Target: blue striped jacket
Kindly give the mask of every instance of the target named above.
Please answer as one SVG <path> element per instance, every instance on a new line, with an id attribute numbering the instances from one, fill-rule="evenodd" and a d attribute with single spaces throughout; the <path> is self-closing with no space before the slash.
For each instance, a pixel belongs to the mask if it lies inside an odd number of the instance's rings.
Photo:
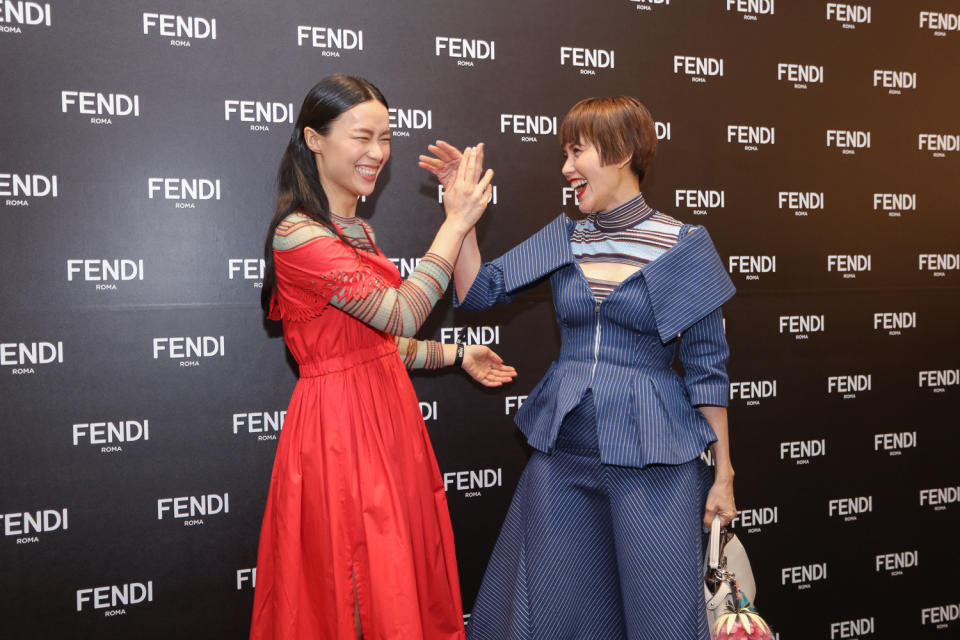
<path id="1" fill-rule="evenodd" d="M 622 282 L 602 303 L 597 303 L 571 249 L 569 239 L 575 223 L 562 214 L 536 234 L 498 258 L 482 265 L 474 283 L 462 301 L 454 297 L 454 305 L 467 310 L 480 310 L 509 301 L 534 284 L 549 276 L 562 342 L 560 353 L 518 411 L 515 421 L 535 449 L 550 452 L 564 416 L 577 405 L 588 386 L 593 388 L 601 462 L 637 468 L 652 464 L 679 464 L 696 458 L 717 436 L 695 405 L 727 406 L 729 382 L 726 372 L 729 349 L 724 335 L 720 306 L 736 292 L 705 227 L 696 227 L 687 235 L 685 225 L 678 243 Z M 682 379 L 671 367 L 680 333 L 678 356 L 685 371 Z"/>

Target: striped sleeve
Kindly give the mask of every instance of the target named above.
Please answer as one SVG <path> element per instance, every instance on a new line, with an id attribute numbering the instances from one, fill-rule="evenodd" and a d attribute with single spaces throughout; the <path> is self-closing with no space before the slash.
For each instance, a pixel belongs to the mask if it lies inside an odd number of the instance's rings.
<path id="1" fill-rule="evenodd" d="M 368 295 L 361 297 L 347 295 L 341 290 L 335 291 L 330 300 L 331 304 L 361 321 L 377 329 L 396 336 L 411 337 L 417 332 L 447 288 L 454 267 L 441 256 L 428 252 L 407 279 L 398 288 L 382 285 L 370 291 Z"/>
<path id="2" fill-rule="evenodd" d="M 407 369 L 438 369 L 444 366 L 443 348 L 440 342 L 395 336 L 398 352 Z"/>
<path id="3" fill-rule="evenodd" d="M 542 280 L 564 265 L 573 263 L 574 259 L 569 243 L 569 232 L 573 224 L 562 213 L 534 235 L 496 259 L 482 265 L 467 295 L 461 300 L 454 293 L 454 306 L 473 311 L 483 310 L 497 304 L 509 302 L 521 292 Z"/>
<path id="4" fill-rule="evenodd" d="M 729 380 L 726 368 L 730 352 L 724 333 L 722 311 L 718 308 L 683 332 L 678 351 L 678 357 L 684 369 L 684 381 L 692 406 L 708 405 L 727 407 L 729 400 Z"/>

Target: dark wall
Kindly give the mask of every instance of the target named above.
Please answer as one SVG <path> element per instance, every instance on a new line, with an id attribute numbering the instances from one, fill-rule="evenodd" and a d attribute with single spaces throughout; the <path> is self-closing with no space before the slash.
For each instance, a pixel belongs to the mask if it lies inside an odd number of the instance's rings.
<path id="1" fill-rule="evenodd" d="M 360 212 L 404 271 L 425 251 L 443 216 L 435 181 L 417 166 L 417 155 L 438 137 L 460 146 L 485 140 L 498 191 L 478 229 L 484 256 L 495 257 L 574 205 L 561 177 L 555 124 L 576 100 L 591 95 L 635 94 L 660 122 L 660 150 L 643 190 L 654 208 L 708 228 L 740 292 L 724 309 L 732 356 L 730 417 L 741 534 L 754 562 L 760 609 L 785 638 L 950 638 L 960 626 L 953 562 L 960 512 L 957 464 L 960 351 L 960 223 L 958 217 L 960 27 L 956 4 L 945 0 L 838 5 L 824 2 L 711 1 L 481 2 L 426 0 L 395 2 L 16 2 L 0 2 L 0 209 L 3 304 L 0 308 L 0 633 L 4 637 L 97 638 L 244 637 L 249 620 L 257 540 L 281 415 L 296 379 L 281 339 L 269 336 L 261 323 L 259 258 L 273 205 L 275 172 L 300 102 L 310 85 L 331 72 L 362 74 L 377 84 L 398 111 L 389 166 Z M 510 305 L 481 315 L 454 312 L 447 299 L 431 316 L 420 336 L 453 341 L 453 327 L 468 327 L 521 371 L 511 387 L 490 392 L 454 370 L 413 375 L 448 490 L 467 612 L 527 454 L 511 418 L 559 348 L 546 285 Z"/>

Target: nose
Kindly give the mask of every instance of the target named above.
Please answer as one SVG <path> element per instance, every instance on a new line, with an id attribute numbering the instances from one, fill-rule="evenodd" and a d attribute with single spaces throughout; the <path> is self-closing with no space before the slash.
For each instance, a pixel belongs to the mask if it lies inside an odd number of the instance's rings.
<path id="1" fill-rule="evenodd" d="M 575 174 L 575 170 L 574 166 L 573 157 L 569 155 L 567 155 L 561 170 L 562 174 L 565 177 L 569 179 L 571 177 Z"/>
<path id="2" fill-rule="evenodd" d="M 384 152 L 380 145 L 376 140 L 368 147 L 367 154 L 368 156 L 379 164 L 383 160 L 384 156 Z"/>

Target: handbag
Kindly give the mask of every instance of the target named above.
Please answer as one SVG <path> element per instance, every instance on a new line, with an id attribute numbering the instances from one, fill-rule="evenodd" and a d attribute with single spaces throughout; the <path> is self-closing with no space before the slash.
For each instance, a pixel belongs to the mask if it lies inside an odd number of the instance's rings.
<path id="1" fill-rule="evenodd" d="M 756 595 L 756 586 L 750 562 L 742 543 L 732 532 L 721 526 L 719 516 L 715 516 L 711 526 L 705 559 L 704 595 L 706 603 L 707 622 L 713 638 L 721 640 L 734 634 L 736 630 L 742 631 L 736 636 L 759 640 L 766 640 L 773 637 L 767 624 L 756 612 L 753 605 Z"/>

